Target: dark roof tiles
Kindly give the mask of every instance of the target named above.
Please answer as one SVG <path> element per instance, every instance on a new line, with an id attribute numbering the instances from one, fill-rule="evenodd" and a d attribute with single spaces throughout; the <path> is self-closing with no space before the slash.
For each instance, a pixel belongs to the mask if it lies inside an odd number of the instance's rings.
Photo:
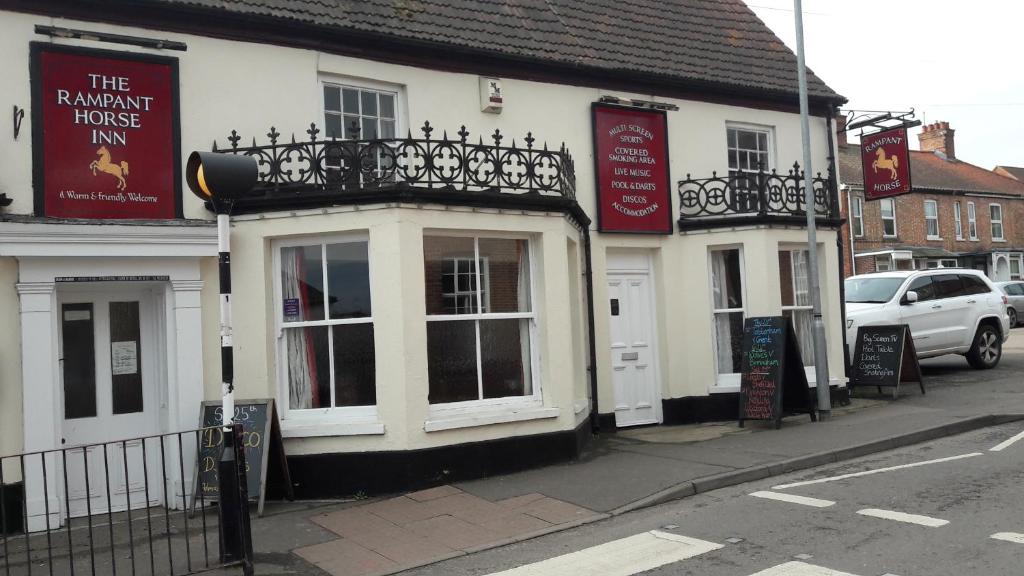
<path id="1" fill-rule="evenodd" d="M 1024 182 L 1019 182 L 972 164 L 958 160 L 947 160 L 934 153 L 910 150 L 911 183 L 914 190 L 941 190 L 1019 195 L 1024 197 Z M 857 186 L 863 186 L 862 166 L 859 147 L 855 145 L 839 146 L 838 160 L 839 182 Z"/>

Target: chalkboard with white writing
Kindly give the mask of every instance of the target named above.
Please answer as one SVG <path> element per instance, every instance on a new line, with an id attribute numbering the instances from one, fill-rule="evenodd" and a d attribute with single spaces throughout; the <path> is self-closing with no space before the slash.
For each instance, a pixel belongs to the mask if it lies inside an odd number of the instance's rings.
<path id="1" fill-rule="evenodd" d="M 925 390 L 912 336 L 906 324 L 892 325 L 863 326 L 858 328 L 855 344 L 855 351 L 852 366 L 850 386 L 875 386 L 880 393 L 882 387 L 893 387 L 893 398 L 898 397 L 900 384 L 906 382 L 918 382 L 923 394 Z"/>
<path id="2" fill-rule="evenodd" d="M 816 422 L 816 412 L 792 326 L 787 318 L 780 316 L 747 318 L 744 323 L 739 425 L 744 426 L 744 420 L 769 420 L 775 422 L 776 428 L 781 427 L 782 416 L 789 414 L 806 413 Z"/>

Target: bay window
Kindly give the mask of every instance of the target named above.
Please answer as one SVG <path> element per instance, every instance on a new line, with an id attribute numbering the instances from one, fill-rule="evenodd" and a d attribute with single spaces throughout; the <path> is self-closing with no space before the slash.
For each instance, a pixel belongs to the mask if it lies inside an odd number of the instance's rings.
<path id="1" fill-rule="evenodd" d="M 280 291 L 279 326 L 281 331 L 283 380 L 287 388 L 288 409 L 293 410 L 326 409 L 342 407 L 371 406 L 376 405 L 374 331 L 369 281 L 368 241 L 356 238 L 339 238 L 320 242 L 305 240 L 281 243 L 278 248 Z"/>
<path id="2" fill-rule="evenodd" d="M 535 381 L 532 355 L 537 318 L 532 303 L 530 245 L 527 239 L 427 235 L 423 238 L 426 301 L 429 401 L 432 405 L 540 396 Z"/>

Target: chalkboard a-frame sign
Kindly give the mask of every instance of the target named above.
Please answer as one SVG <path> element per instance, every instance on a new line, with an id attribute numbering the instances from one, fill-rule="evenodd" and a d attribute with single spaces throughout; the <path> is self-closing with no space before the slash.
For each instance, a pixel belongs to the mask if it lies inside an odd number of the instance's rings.
<path id="1" fill-rule="evenodd" d="M 743 428 L 745 420 L 770 420 L 775 422 L 776 429 L 780 428 L 783 415 L 806 413 L 810 415 L 812 421 L 817 421 L 816 411 L 792 325 L 787 318 L 780 316 L 746 318 L 744 325 L 742 349 L 743 354 L 741 378 L 739 425 Z"/>
<path id="2" fill-rule="evenodd" d="M 900 383 L 917 382 L 923 395 L 926 391 L 911 332 L 906 324 L 859 326 L 856 338 L 850 385 L 851 389 L 858 386 L 875 386 L 880 394 L 882 387 L 893 387 L 893 399 L 898 397 Z"/>
<path id="3" fill-rule="evenodd" d="M 248 498 L 258 500 L 258 515 L 262 515 L 266 491 L 268 464 L 271 457 L 280 468 L 283 476 L 287 499 L 292 500 L 294 496 L 277 415 L 273 399 L 236 400 L 234 420 L 242 424 L 247 473 Z M 204 429 L 201 433 L 196 478 L 196 491 L 193 501 L 193 509 L 197 501 L 216 501 L 219 496 L 219 488 L 217 464 L 224 446 L 224 433 L 218 426 L 222 421 L 221 401 L 205 401 L 201 403 L 200 422 Z"/>

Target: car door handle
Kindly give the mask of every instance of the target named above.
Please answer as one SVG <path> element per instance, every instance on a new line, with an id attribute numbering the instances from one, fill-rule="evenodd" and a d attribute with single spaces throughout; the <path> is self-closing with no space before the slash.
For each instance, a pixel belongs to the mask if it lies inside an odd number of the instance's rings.
<path id="1" fill-rule="evenodd" d="M 939 309 L 943 307 L 939 304 L 936 304 L 930 307 L 933 309 Z"/>
<path id="2" fill-rule="evenodd" d="M 973 304 L 977 302 L 977 300 L 973 299 L 969 300 L 967 300 L 968 305 L 969 304 Z"/>
<path id="3" fill-rule="evenodd" d="M 622 361 L 638 361 L 638 352 L 631 352 L 629 353 L 624 353 L 620 356 Z"/>

